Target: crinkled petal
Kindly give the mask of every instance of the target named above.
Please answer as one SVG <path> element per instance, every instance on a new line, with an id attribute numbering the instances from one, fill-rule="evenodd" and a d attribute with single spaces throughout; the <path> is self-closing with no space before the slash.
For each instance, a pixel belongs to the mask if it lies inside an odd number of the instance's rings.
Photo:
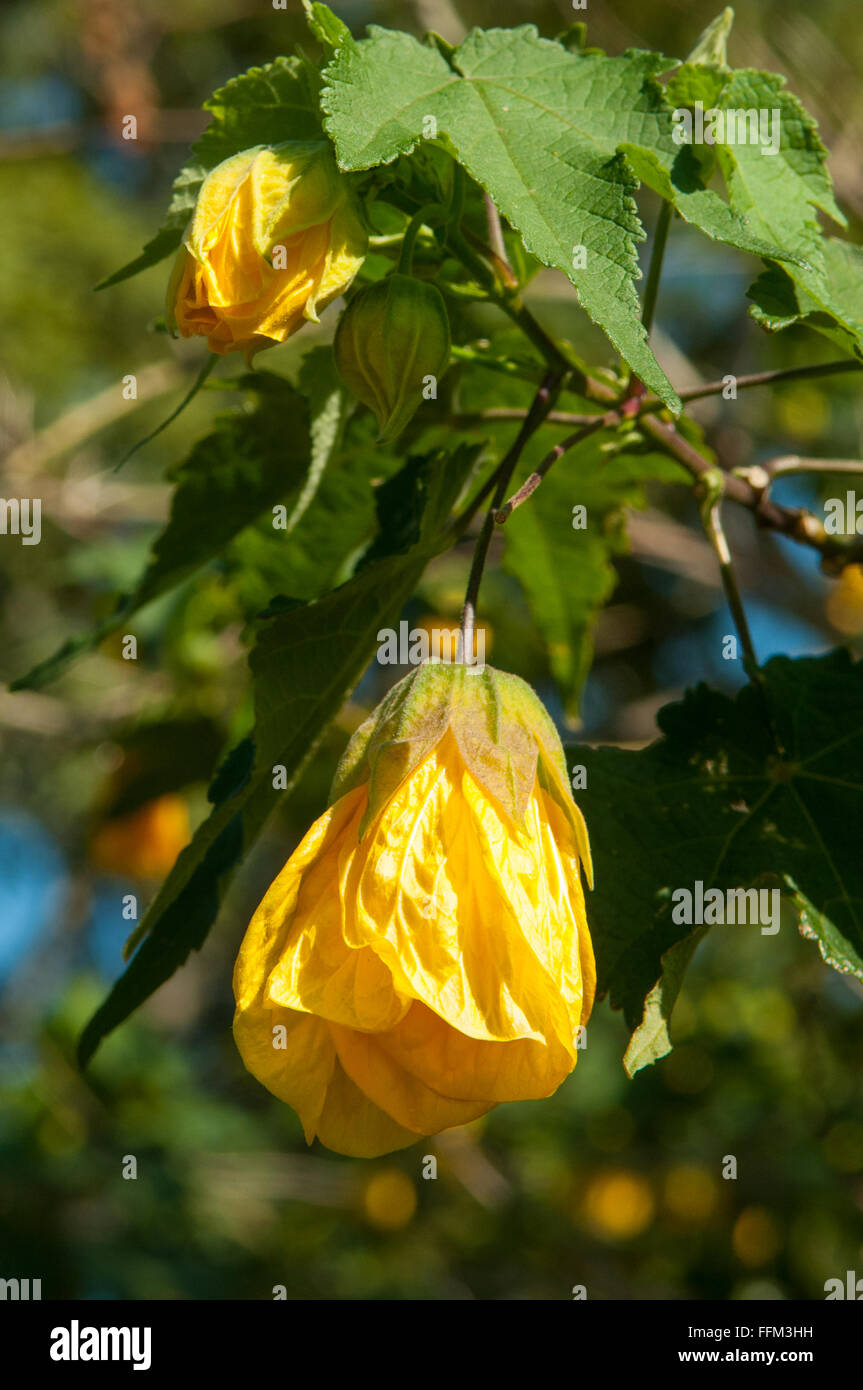
<path id="1" fill-rule="evenodd" d="M 565 1003 L 555 983 L 529 943 L 533 919 L 543 906 L 529 887 L 535 868 L 527 838 L 518 836 L 464 768 L 454 740 L 449 732 L 399 789 L 363 839 L 352 873 L 345 932 L 349 944 L 370 946 L 391 971 L 398 992 L 420 1000 L 460 1032 L 479 1039 L 505 1041 L 528 1037 L 544 1043 L 554 1034 L 564 1041 L 572 1034 Z"/>
<path id="2" fill-rule="evenodd" d="M 315 823 L 262 900 L 243 941 L 237 963 L 238 1003 L 251 995 L 258 1005 L 313 1014 L 355 1028 L 376 1031 L 393 1026 L 405 1014 L 410 1001 L 397 995 L 389 970 L 369 948 L 350 948 L 343 937 L 341 886 L 348 873 L 357 842 L 357 828 L 365 803 L 364 788 L 345 795 Z"/>
<path id="3" fill-rule="evenodd" d="M 484 1096 L 478 1100 L 459 1100 L 441 1093 L 440 1088 L 434 1088 L 402 1068 L 394 1056 L 381 1045 L 385 1034 L 373 1036 L 332 1024 L 331 1031 L 341 1065 L 350 1077 L 371 1100 L 390 1115 L 401 1125 L 417 1134 L 433 1134 L 450 1127 L 466 1123 L 491 1109 L 493 1103 Z"/>
<path id="4" fill-rule="evenodd" d="M 573 1069 L 573 1055 L 553 1036 L 547 1044 L 529 1039 L 504 1042 L 479 1040 L 460 1033 L 424 1005 L 416 1002 L 401 1023 L 387 1032 L 376 1035 L 376 1043 L 404 1071 L 452 1098 L 467 1101 L 487 1101 L 495 1104 L 510 1101 L 543 1098 L 553 1093 Z"/>

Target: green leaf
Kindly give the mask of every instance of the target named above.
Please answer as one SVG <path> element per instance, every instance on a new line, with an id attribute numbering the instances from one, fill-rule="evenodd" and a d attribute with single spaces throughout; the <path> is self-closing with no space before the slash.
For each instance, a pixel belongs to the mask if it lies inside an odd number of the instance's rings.
<path id="1" fill-rule="evenodd" d="M 349 397 L 336 369 L 331 348 L 322 346 L 313 349 L 304 356 L 298 378 L 298 393 L 307 400 L 310 419 L 310 461 L 306 481 L 288 519 L 287 533 L 292 532 L 303 517 L 319 489 L 325 472 L 338 451 L 347 417 Z"/>
<path id="2" fill-rule="evenodd" d="M 825 237 L 822 242 L 822 274 L 795 275 L 797 282 L 779 265 L 769 266 L 748 290 L 748 297 L 753 300 L 752 316 L 767 332 L 776 332 L 793 324 L 802 323 L 822 334 L 850 355 L 863 359 L 863 248 L 842 239 Z"/>
<path id="3" fill-rule="evenodd" d="M 193 949 L 199 949 L 215 919 L 233 873 L 283 794 L 273 787 L 273 768 L 285 766 L 289 792 L 325 730 L 360 677 L 372 653 L 378 629 L 395 621 L 431 556 L 445 543 L 440 532 L 476 460 L 477 450 L 463 447 L 451 456 L 430 456 L 421 469 L 410 463 L 416 489 L 426 499 L 419 536 L 409 550 L 388 555 L 362 570 L 354 579 L 317 602 L 306 605 L 274 605 L 275 616 L 263 622 L 250 658 L 255 714 L 254 734 L 235 749 L 210 788 L 214 809 L 181 854 L 128 946 L 143 942 L 124 973 L 84 1031 L 79 1046 L 80 1064 L 85 1065 L 103 1038 L 170 977 Z"/>
<path id="4" fill-rule="evenodd" d="M 521 581 L 536 626 L 546 643 L 552 672 L 568 715 L 577 715 L 579 696 L 593 660 L 593 627 L 599 612 L 617 585 L 613 557 L 627 550 L 624 507 L 645 507 L 644 484 L 650 480 L 688 482 L 681 468 L 661 454 L 630 449 L 620 452 L 620 440 L 612 431 L 601 431 L 587 439 L 553 467 L 530 500 L 514 512 L 504 526 L 504 567 Z M 586 507 L 586 528 L 575 527 L 574 507 Z M 530 453 L 528 470 L 548 444 Z"/>
<path id="5" fill-rule="evenodd" d="M 261 514 L 292 495 L 301 500 L 303 477 L 310 478 L 316 465 L 313 453 L 310 466 L 309 409 L 306 401 L 285 381 L 271 374 L 260 374 L 246 379 L 257 388 L 259 404 L 251 413 L 236 411 L 217 420 L 214 431 L 196 444 L 187 459 L 167 474 L 176 483 L 169 522 L 154 542 L 148 566 L 134 591 L 120 600 L 114 612 L 93 628 L 67 641 L 56 653 L 11 684 L 10 689 L 36 689 L 57 678 L 77 657 L 92 649 L 149 602 L 179 584 L 221 552 L 228 542 Z"/>
<path id="6" fill-rule="evenodd" d="M 734 11 L 730 6 L 726 8 L 705 28 L 688 57 L 687 62 L 696 65 L 716 66 L 723 69 L 727 66 L 727 43 L 733 25 Z"/>
<path id="7" fill-rule="evenodd" d="M 430 116 L 436 121 L 439 138 L 492 197 L 533 255 L 564 272 L 578 289 L 580 302 L 640 378 L 675 410 L 680 404 L 646 342 L 634 281 L 638 273 L 636 248 L 643 235 L 633 197 L 636 183 L 616 149 L 622 141 L 653 146 L 660 126 L 666 128 L 670 155 L 670 119 L 652 74 L 664 65 L 658 55 L 632 54 L 623 59 L 571 54 L 556 43 L 539 38 L 533 25 L 509 30 L 473 31 L 448 61 L 436 47 L 426 47 L 409 36 L 373 27 L 367 40 L 341 50 L 326 69 L 322 104 L 342 168 L 354 170 L 372 168 L 411 151 L 425 135 Z M 586 268 L 574 269 L 574 252 L 580 245 L 586 249 Z"/>
<path id="8" fill-rule="evenodd" d="M 792 255 L 778 249 L 777 244 L 755 235 L 744 218 L 738 215 L 720 198 L 702 183 L 700 163 L 689 147 L 682 147 L 670 164 L 668 154 L 623 143 L 620 148 L 637 178 L 661 197 L 672 204 L 681 217 L 713 240 L 750 254 L 792 260 Z"/>
<path id="9" fill-rule="evenodd" d="M 344 44 L 353 43 L 351 32 L 347 25 L 325 4 L 310 0 L 303 0 L 303 7 L 309 28 L 320 44 L 330 51 L 335 51 Z"/>
<path id="10" fill-rule="evenodd" d="M 630 1073 L 669 1051 L 668 1021 L 688 962 L 706 927 L 673 921 L 675 891 L 718 888 L 780 887 L 783 899 L 782 930 L 794 919 L 802 933 L 816 941 L 826 963 L 863 981 L 863 857 L 860 853 L 860 826 L 863 809 L 863 660 L 854 664 L 844 649 L 814 659 L 773 658 L 763 670 L 763 689 L 748 685 L 733 700 L 702 685 L 658 714 L 663 737 L 642 751 L 578 747 L 568 749 L 568 765 L 586 767 L 586 789 L 577 794 L 590 830 L 596 886 L 587 903 L 597 962 L 599 987 L 624 1014 L 632 1035 L 625 1061 Z M 720 931 L 760 931 L 759 925 L 728 926 Z M 764 934 L 764 949 L 769 951 L 771 935 Z"/>
<path id="11" fill-rule="evenodd" d="M 763 147 L 750 139 L 718 142 L 713 146 L 733 210 L 745 218 L 754 233 L 807 260 L 818 255 L 821 237 L 815 210 L 820 209 L 842 225 L 846 222 L 836 203 L 826 162 L 826 153 L 813 118 L 807 113 L 797 97 L 787 90 L 783 76 L 742 68 L 727 74 L 719 96 L 710 91 L 708 100 L 727 116 L 727 112 L 762 112 L 772 120 L 776 113 L 780 147 L 775 155 L 763 153 Z M 666 95 L 673 105 L 684 91 L 690 100 L 694 89 L 691 73 L 697 72 L 698 88 L 706 92 L 714 74 L 708 69 L 682 69 L 671 81 Z"/>
<path id="12" fill-rule="evenodd" d="M 253 68 L 228 82 L 202 105 L 211 115 L 210 125 L 192 148 L 192 156 L 174 180 L 172 198 L 163 226 L 138 257 L 102 281 L 97 288 L 107 288 L 161 261 L 179 246 L 205 176 L 227 157 L 258 145 L 268 145 L 290 140 L 320 139 L 322 135 L 317 93 L 309 67 L 296 58 L 280 57 L 270 63 Z"/>
<path id="13" fill-rule="evenodd" d="M 333 397 L 329 378 L 322 375 L 311 394 L 313 458 L 318 457 L 289 517 L 289 539 L 264 517 L 237 537 L 224 556 L 228 580 L 245 611 L 251 616 L 265 608 L 276 594 L 285 593 L 307 602 L 348 579 L 375 534 L 377 514 L 375 501 L 381 481 L 399 469 L 401 458 L 375 443 L 376 423 L 369 412 L 357 411 L 340 432 L 335 427 Z M 315 349 L 308 357 L 315 358 L 319 351 L 331 359 L 329 349 Z M 303 515 L 300 525 L 294 523 L 299 511 Z M 314 483 L 314 496 L 308 495 Z"/>
<path id="14" fill-rule="evenodd" d="M 753 237 L 779 245 L 786 251 L 784 271 L 777 266 L 758 278 L 748 293 L 755 303 L 753 315 L 768 331 L 776 331 L 802 319 L 857 356 L 863 355 L 863 292 L 861 288 L 861 253 L 849 242 L 825 236 L 817 220 L 818 209 L 844 227 L 845 219 L 835 201 L 824 150 L 815 122 L 779 76 L 748 69 L 729 71 L 683 64 L 674 75 L 667 89 L 669 103 L 685 107 L 701 99 L 707 112 L 711 107 L 725 113 L 762 112 L 772 121 L 775 113 L 779 135 L 778 154 L 765 154 L 755 142 L 727 140 L 702 147 L 702 155 L 713 151 L 725 182 L 732 213 L 744 220 Z M 646 181 L 651 181 L 636 159 L 632 161 Z"/>

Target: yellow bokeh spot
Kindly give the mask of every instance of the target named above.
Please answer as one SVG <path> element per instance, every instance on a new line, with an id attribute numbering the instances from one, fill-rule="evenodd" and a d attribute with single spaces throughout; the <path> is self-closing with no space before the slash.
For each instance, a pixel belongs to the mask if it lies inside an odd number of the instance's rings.
<path id="1" fill-rule="evenodd" d="M 836 583 L 831 590 L 826 602 L 826 615 L 833 628 L 844 634 L 853 636 L 863 632 L 863 565 L 852 564 L 845 567 Z"/>
<path id="2" fill-rule="evenodd" d="M 649 1182 L 637 1173 L 624 1170 L 613 1170 L 599 1173 L 590 1181 L 585 1198 L 585 1215 L 590 1226 L 603 1238 L 618 1240 L 630 1239 L 641 1233 L 649 1224 L 653 1216 L 655 1203 Z"/>
<path id="3" fill-rule="evenodd" d="M 736 1220 L 732 1234 L 732 1243 L 735 1255 L 740 1262 L 750 1268 L 755 1268 L 768 1264 L 778 1252 L 780 1244 L 779 1232 L 772 1216 L 765 1208 L 754 1206 L 745 1209 Z"/>
<path id="4" fill-rule="evenodd" d="M 664 1191 L 664 1204 L 669 1213 L 680 1221 L 695 1225 L 702 1225 L 708 1221 L 716 1209 L 718 1197 L 717 1184 L 713 1176 L 705 1168 L 694 1165 L 680 1164 L 670 1169 L 665 1178 Z"/>
<path id="5" fill-rule="evenodd" d="M 170 871 L 180 851 L 190 840 L 190 829 L 187 803 L 183 797 L 170 793 L 151 800 L 127 815 L 110 819 L 97 829 L 91 841 L 90 850 L 93 865 L 102 870 L 139 879 L 160 880 Z"/>
<path id="6" fill-rule="evenodd" d="M 363 1195 L 363 1204 L 365 1215 L 371 1224 L 383 1230 L 397 1230 L 407 1225 L 414 1216 L 417 1205 L 416 1189 L 410 1178 L 399 1169 L 385 1169 L 374 1174 L 368 1182 Z"/>

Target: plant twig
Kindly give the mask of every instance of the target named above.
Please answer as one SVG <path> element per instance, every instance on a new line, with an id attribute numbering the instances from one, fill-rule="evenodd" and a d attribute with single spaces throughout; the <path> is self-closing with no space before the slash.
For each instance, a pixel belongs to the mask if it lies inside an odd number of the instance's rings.
<path id="1" fill-rule="evenodd" d="M 822 520 L 806 509 L 789 507 L 775 502 L 769 495 L 770 463 L 762 468 L 727 472 L 724 476 L 724 495 L 730 500 L 751 510 L 760 526 L 809 546 L 821 554 L 824 571 L 835 575 L 848 564 L 863 562 L 863 536 L 834 536 L 827 533 Z M 696 479 L 700 480 L 714 468 L 674 427 L 648 416 L 639 419 L 639 427 L 653 438 L 659 446 L 673 457 Z"/>
<path id="2" fill-rule="evenodd" d="M 566 453 L 601 428 L 606 426 L 609 416 L 597 416 L 548 452 L 536 469 L 525 481 L 515 494 L 494 512 L 493 520 L 498 526 L 506 523 L 512 512 L 525 502 L 536 490 L 551 467 Z M 617 412 L 609 412 L 616 420 Z"/>
<path id="3" fill-rule="evenodd" d="M 461 620 L 461 647 L 464 661 L 473 650 L 475 618 L 479 590 L 494 527 L 494 514 L 504 497 L 511 478 L 527 442 L 543 422 L 561 388 L 565 375 L 563 371 L 549 371 L 537 391 L 530 408 L 512 445 L 484 489 L 483 494 L 493 487 L 492 502 L 486 515 L 476 543 L 467 586 Z M 475 499 L 474 511 L 480 500 Z"/>
<path id="4" fill-rule="evenodd" d="M 726 477 L 720 468 L 709 468 L 702 478 L 699 489 L 703 494 L 701 509 L 702 523 L 717 556 L 723 588 L 744 651 L 744 667 L 751 679 L 755 679 L 759 668 L 745 610 L 737 581 L 730 550 L 722 522 L 721 509 Z"/>
<path id="5" fill-rule="evenodd" d="M 854 359 L 839 359 L 823 363 L 798 367 L 777 369 L 734 377 L 737 390 L 746 389 L 769 384 L 808 379 L 863 370 L 863 363 Z M 686 388 L 677 392 L 679 399 L 685 403 L 722 393 L 727 384 L 727 378 L 696 387 Z M 653 410 L 663 408 L 663 403 L 651 400 L 648 405 Z"/>
<path id="6" fill-rule="evenodd" d="M 771 480 L 784 476 L 805 473 L 863 474 L 863 460 L 817 459 L 790 455 L 777 458 L 764 465 L 765 471 Z"/>
<path id="7" fill-rule="evenodd" d="M 486 192 L 484 198 L 489 244 L 498 264 L 507 269 L 511 283 L 515 284 L 515 281 L 507 255 L 499 213 L 496 205 L 490 194 Z"/>
<path id="8" fill-rule="evenodd" d="M 652 326 L 661 275 L 663 260 L 673 213 L 672 203 L 663 200 L 656 226 L 642 310 L 642 321 L 645 331 L 649 335 Z"/>
<path id="9" fill-rule="evenodd" d="M 848 358 L 804 367 L 780 369 L 735 377 L 736 390 L 741 390 L 776 383 L 854 372 L 863 369 L 863 363 Z M 727 387 L 727 378 L 691 388 L 684 388 L 677 391 L 678 398 L 685 404 L 722 393 Z M 597 401 L 606 401 L 614 398 L 614 392 L 602 383 L 588 378 L 586 396 Z M 564 426 L 577 424 L 585 420 L 583 416 L 566 412 L 554 411 L 547 418 L 547 423 Z M 658 398 L 649 397 L 640 403 L 637 413 L 637 418 L 658 413 L 666 409 L 665 403 Z M 525 411 L 513 408 L 496 418 L 522 418 Z"/>

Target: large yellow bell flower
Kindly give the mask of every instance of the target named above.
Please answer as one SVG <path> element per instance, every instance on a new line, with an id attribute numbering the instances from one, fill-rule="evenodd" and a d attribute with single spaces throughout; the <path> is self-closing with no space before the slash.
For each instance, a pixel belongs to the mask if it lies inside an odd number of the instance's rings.
<path id="1" fill-rule="evenodd" d="M 575 1066 L 580 1027 L 590 1015 L 595 985 L 594 959 L 586 920 L 579 861 L 590 865 L 585 826 L 569 792 L 560 744 L 551 721 L 529 687 L 515 677 L 491 671 L 472 677 L 460 666 L 427 666 L 405 679 L 354 736 L 337 775 L 334 804 L 315 822 L 263 899 L 246 933 L 235 968 L 235 1039 L 248 1070 L 299 1114 L 309 1144 L 316 1135 L 328 1148 L 347 1155 L 377 1156 L 478 1117 L 500 1102 L 547 1097 Z"/>
<path id="2" fill-rule="evenodd" d="M 221 162 L 204 180 L 168 285 L 166 315 L 169 328 L 184 336 L 205 335 L 214 354 L 243 348 L 248 360 L 259 349 L 283 342 L 350 286 L 367 252 L 367 236 L 345 177 L 339 173 L 327 141 L 308 141 L 248 149 Z"/>

